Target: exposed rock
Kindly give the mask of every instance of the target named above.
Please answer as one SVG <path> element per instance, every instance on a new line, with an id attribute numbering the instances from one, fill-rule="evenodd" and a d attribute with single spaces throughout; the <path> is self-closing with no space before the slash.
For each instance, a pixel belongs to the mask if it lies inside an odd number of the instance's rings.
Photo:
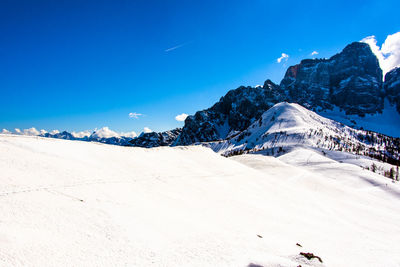
<path id="1" fill-rule="evenodd" d="M 237 133 L 246 129 L 249 125 L 260 117 L 263 112 L 284 99 L 283 93 L 278 86 L 269 80 L 267 80 L 262 87 L 246 87 L 242 86 L 234 90 L 230 91 L 215 104 L 211 108 L 197 112 L 193 115 L 186 118 L 184 127 L 182 133 L 174 144 L 177 145 L 187 145 L 199 142 L 205 142 L 218 140 L 222 140 Z"/>
<path id="2" fill-rule="evenodd" d="M 289 67 L 280 85 L 287 95 L 287 101 L 298 103 L 315 110 L 318 108 L 322 109 L 330 109 L 335 105 L 342 109 L 348 114 L 356 114 L 361 116 L 383 111 L 382 73 L 377 58 L 372 52 L 368 44 L 355 42 L 344 48 L 342 52 L 333 56 L 328 59 L 310 59 L 302 60 L 300 64 Z"/>
<path id="3" fill-rule="evenodd" d="M 229 92 L 210 108 L 202 111 L 196 112 L 194 116 L 189 116 L 185 121 L 182 133 L 174 144 L 179 145 L 187 145 L 199 142 L 217 141 L 229 138 L 244 130 L 255 121 L 259 119 L 262 113 L 277 103 L 287 101 L 300 104 L 315 111 L 329 110 L 337 106 L 348 114 L 355 114 L 361 116 L 382 112 L 384 95 L 382 88 L 382 71 L 379 66 L 378 60 L 371 50 L 368 44 L 355 42 L 344 48 L 342 52 L 335 55 L 328 59 L 310 59 L 302 60 L 300 64 L 288 68 L 284 78 L 279 86 L 267 80 L 263 87 L 246 87 L 242 86 Z"/>
<path id="4" fill-rule="evenodd" d="M 97 138 L 93 138 L 91 135 L 89 138 L 85 139 L 86 138 L 80 139 L 77 140 L 90 141 L 98 142 L 102 143 L 116 145 L 125 146 L 129 145 L 129 141 L 133 138 L 129 137 L 120 136 L 116 137 L 109 137 Z"/>
<path id="5" fill-rule="evenodd" d="M 300 256 L 301 255 L 308 259 L 309 260 L 311 260 L 315 258 L 319 260 L 319 262 L 323 263 L 322 259 L 318 256 L 317 256 L 312 253 L 310 253 L 300 252 Z"/>
<path id="6" fill-rule="evenodd" d="M 341 109 L 337 112 L 345 111 L 347 119 L 355 126 L 356 122 L 356 117 L 380 113 L 383 109 L 384 98 L 387 97 L 391 103 L 396 105 L 400 114 L 400 68 L 395 69 L 386 74 L 384 87 L 382 81 L 382 71 L 379 66 L 378 60 L 371 50 L 368 44 L 355 42 L 346 47 L 339 53 L 328 59 L 305 59 L 298 64 L 288 68 L 284 77 L 279 86 L 268 79 L 263 86 L 249 87 L 242 86 L 234 90 L 231 90 L 210 108 L 197 112 L 193 115 L 186 118 L 184 128 L 158 133 L 143 133 L 138 137 L 134 139 L 122 136 L 106 138 L 102 138 L 94 133 L 88 137 L 78 138 L 67 132 L 55 134 L 47 134 L 43 136 L 74 140 L 94 141 L 112 144 L 145 147 L 176 145 L 188 145 L 201 142 L 208 142 L 245 138 L 246 129 L 260 119 L 262 114 L 277 103 L 286 101 L 299 104 L 314 111 L 327 113 L 329 111 L 336 112 L 335 105 Z M 333 114 L 336 119 L 337 114 Z"/>
<path id="7" fill-rule="evenodd" d="M 60 139 L 72 140 L 76 140 L 76 138 L 70 133 L 66 131 L 64 131 L 62 132 L 53 134 L 49 133 L 45 133 L 40 135 L 40 136 L 45 137 L 55 138 Z"/>
<path id="8" fill-rule="evenodd" d="M 390 103 L 396 105 L 396 109 L 400 114 L 400 67 L 392 70 L 385 75 L 385 79 L 384 86 L 385 94 L 388 99 Z"/>
<path id="9" fill-rule="evenodd" d="M 157 132 L 143 133 L 138 137 L 131 140 L 130 141 L 130 146 L 143 147 L 149 148 L 153 147 L 164 146 L 168 146 L 172 144 L 176 139 L 182 131 L 182 128 L 177 128 L 172 130 L 158 133 Z"/>

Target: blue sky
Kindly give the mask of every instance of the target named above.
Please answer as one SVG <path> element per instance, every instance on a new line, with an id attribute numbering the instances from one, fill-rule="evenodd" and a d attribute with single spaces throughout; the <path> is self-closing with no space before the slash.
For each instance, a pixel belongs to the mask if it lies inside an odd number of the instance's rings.
<path id="1" fill-rule="evenodd" d="M 352 41 L 358 41 L 367 36 L 375 35 L 379 44 L 385 41 L 386 36 L 400 30 L 399 1 L 194 1 L 13 1 L 1 0 L 0 5 L 0 128 L 12 129 L 36 127 L 37 129 L 79 131 L 107 126 L 114 130 L 141 132 L 145 126 L 157 131 L 183 126 L 183 122 L 176 121 L 175 116 L 182 113 L 192 114 L 196 111 L 210 106 L 228 91 L 242 85 L 261 85 L 267 78 L 279 83 L 287 67 L 297 63 L 304 58 L 310 58 L 313 51 L 318 51 L 317 57 L 330 57 Z M 283 52 L 288 54 L 289 58 L 276 62 Z M 131 112 L 145 114 L 136 118 L 129 118 Z"/>

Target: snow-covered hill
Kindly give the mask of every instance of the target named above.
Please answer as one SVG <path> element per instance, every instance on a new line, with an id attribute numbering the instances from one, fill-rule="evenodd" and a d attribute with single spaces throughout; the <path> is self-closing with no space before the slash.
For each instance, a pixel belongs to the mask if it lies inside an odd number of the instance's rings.
<path id="1" fill-rule="evenodd" d="M 400 261 L 400 189 L 398 183 L 391 183 L 388 179 L 350 164 L 340 163 L 312 150 L 296 149 L 278 158 L 251 154 L 225 158 L 202 146 L 180 147 L 167 147 L 148 149 L 37 137 L 0 135 L 0 266 L 306 266 L 397 266 Z M 299 252 L 310 252 L 322 258 L 323 264 L 316 259 L 309 261 Z M 294 131 L 295 127 L 289 122 L 281 122 Z"/>
<path id="2" fill-rule="evenodd" d="M 267 154 L 275 155 L 277 153 L 282 153 L 297 147 L 307 147 L 338 151 L 350 152 L 359 155 L 373 157 L 394 164 L 398 162 L 400 157 L 400 139 L 385 136 L 377 133 L 354 129 L 329 119 L 323 117 L 305 108 L 298 104 L 283 102 L 275 105 L 267 111 L 263 113 L 259 120 L 256 121 L 245 130 L 230 137 L 226 140 L 206 143 L 205 145 L 210 147 L 215 151 L 227 156 L 245 152 L 254 152 L 262 150 Z"/>

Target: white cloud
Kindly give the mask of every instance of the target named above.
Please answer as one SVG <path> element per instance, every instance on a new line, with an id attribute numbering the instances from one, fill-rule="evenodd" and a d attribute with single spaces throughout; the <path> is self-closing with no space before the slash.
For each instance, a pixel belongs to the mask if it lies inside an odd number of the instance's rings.
<path id="1" fill-rule="evenodd" d="M 361 40 L 361 42 L 368 43 L 372 51 L 377 57 L 379 61 L 380 66 L 383 71 L 383 76 L 389 71 L 396 67 L 400 66 L 400 31 L 391 35 L 388 35 L 385 41 L 380 48 L 377 44 L 376 36 L 369 36 Z"/>
<path id="2" fill-rule="evenodd" d="M 178 121 L 185 121 L 185 120 L 188 116 L 188 114 L 183 113 L 181 114 L 176 116 L 175 119 Z"/>
<path id="3" fill-rule="evenodd" d="M 53 130 L 49 133 L 53 135 L 60 133 L 60 131 L 58 130 Z"/>
<path id="4" fill-rule="evenodd" d="M 47 131 L 43 129 L 40 130 L 40 135 L 43 135 L 47 133 Z"/>
<path id="5" fill-rule="evenodd" d="M 320 54 L 316 51 L 313 51 L 311 54 L 311 56 L 317 55 Z"/>
<path id="6" fill-rule="evenodd" d="M 133 138 L 136 137 L 137 137 L 137 136 L 136 132 L 132 131 L 133 132 L 122 132 L 121 131 L 120 136 Z"/>
<path id="7" fill-rule="evenodd" d="M 23 134 L 25 135 L 36 136 L 40 134 L 40 133 L 36 128 L 32 127 L 33 128 L 25 129 L 23 130 Z"/>
<path id="8" fill-rule="evenodd" d="M 76 138 L 80 138 L 89 137 L 91 135 L 91 131 L 87 130 L 84 131 L 76 132 L 74 132 L 74 131 L 70 133 Z"/>
<path id="9" fill-rule="evenodd" d="M 137 136 L 136 132 L 132 131 L 133 132 L 117 132 L 112 130 L 108 127 L 102 127 L 102 128 L 91 131 L 87 130 L 78 132 L 71 132 L 72 135 L 77 138 L 82 138 L 91 136 L 97 138 L 103 138 L 122 137 L 128 137 L 133 138 Z"/>
<path id="10" fill-rule="evenodd" d="M 278 63 L 280 63 L 283 61 L 281 60 L 287 61 L 289 57 L 289 55 L 285 53 L 283 53 L 282 52 L 281 57 L 280 56 L 277 60 Z"/>
<path id="11" fill-rule="evenodd" d="M 150 133 L 154 131 L 147 127 L 144 127 L 143 132 L 146 133 Z"/>
<path id="12" fill-rule="evenodd" d="M 130 114 L 129 112 L 129 117 L 132 118 L 137 119 L 141 116 L 143 116 L 143 114 L 135 112 L 131 112 Z"/>
<path id="13" fill-rule="evenodd" d="M 35 136 L 40 135 L 43 130 L 39 131 L 35 128 L 33 127 L 31 128 L 26 129 L 20 130 L 22 129 L 16 128 L 14 130 L 14 134 L 23 135 Z M 2 133 L 11 133 L 11 132 L 5 129 L 3 129 Z"/>
<path id="14" fill-rule="evenodd" d="M 96 129 L 92 134 L 93 137 L 102 138 L 108 138 L 115 137 L 119 137 L 119 134 L 116 132 L 109 129 L 109 127 L 104 127 L 98 130 Z"/>
<path id="15" fill-rule="evenodd" d="M 6 129 L 2 129 L 1 134 L 11 134 L 11 132 Z"/>

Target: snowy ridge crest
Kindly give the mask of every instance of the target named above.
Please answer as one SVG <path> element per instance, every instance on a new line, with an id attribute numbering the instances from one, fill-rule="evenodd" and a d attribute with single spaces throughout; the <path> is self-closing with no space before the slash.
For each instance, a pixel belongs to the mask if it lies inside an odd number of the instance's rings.
<path id="1" fill-rule="evenodd" d="M 263 151 L 272 155 L 279 153 L 296 146 L 303 146 L 315 148 L 320 148 L 328 150 L 343 151 L 375 158 L 395 164 L 399 162 L 399 157 L 400 139 L 387 136 L 378 133 L 351 128 L 335 121 L 325 118 L 312 111 L 308 110 L 300 105 L 293 103 L 282 102 L 275 105 L 267 111 L 263 113 L 259 119 L 253 123 L 245 130 L 223 141 L 209 142 L 204 144 L 222 155 L 229 156 L 243 153 Z"/>

